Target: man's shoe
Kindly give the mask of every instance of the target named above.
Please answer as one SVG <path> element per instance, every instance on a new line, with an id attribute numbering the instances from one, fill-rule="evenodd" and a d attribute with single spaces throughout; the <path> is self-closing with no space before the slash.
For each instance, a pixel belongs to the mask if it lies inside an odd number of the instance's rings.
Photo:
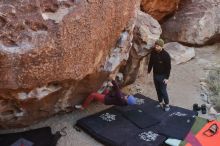
<path id="1" fill-rule="evenodd" d="M 80 110 L 84 110 L 83 106 L 81 105 L 75 105 L 74 108 Z"/>
<path id="2" fill-rule="evenodd" d="M 171 111 L 170 110 L 170 106 L 169 105 L 165 105 L 165 109 L 164 107 L 165 112 Z"/>
<path id="3" fill-rule="evenodd" d="M 156 108 L 163 108 L 163 104 L 161 103 L 160 103 L 156 105 Z"/>

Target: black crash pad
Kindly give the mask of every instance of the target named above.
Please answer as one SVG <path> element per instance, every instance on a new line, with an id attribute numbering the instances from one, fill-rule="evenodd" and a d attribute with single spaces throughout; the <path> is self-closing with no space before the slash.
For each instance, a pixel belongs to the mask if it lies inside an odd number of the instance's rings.
<path id="1" fill-rule="evenodd" d="M 184 140 L 186 136 L 192 127 L 195 121 L 195 118 L 196 117 L 185 114 L 184 114 L 180 112 L 175 112 L 177 113 L 170 114 L 165 121 L 161 122 L 158 126 L 159 132 L 157 132 L 167 137 L 170 137 L 182 140 Z"/>
<path id="2" fill-rule="evenodd" d="M 96 139 L 104 144 L 115 146 L 118 146 L 123 144 L 127 139 L 127 137 L 131 137 L 131 136 L 139 131 L 139 128 L 134 125 L 129 121 L 123 117 L 121 113 L 113 108 L 111 108 L 104 111 L 88 117 L 82 119 L 77 122 L 77 126 L 81 127 L 83 129 L 93 136 Z"/>
<path id="3" fill-rule="evenodd" d="M 150 127 L 160 123 L 160 121 L 143 111 L 144 110 L 138 109 L 134 109 L 132 110 L 131 110 L 123 112 L 123 116 L 126 118 L 138 127 L 142 129 Z"/>
<path id="4" fill-rule="evenodd" d="M 2 134 L 0 134 L 0 146 L 11 146 L 11 145 L 15 146 L 18 144 L 22 145 L 21 144 L 22 142 L 24 146 L 28 145 L 27 146 L 31 145 L 36 146 L 56 146 L 56 144 L 58 140 L 61 136 L 61 135 L 57 133 L 58 134 L 53 135 L 51 132 L 51 128 L 49 127 L 43 127 L 45 128 L 41 128 L 28 131 L 16 133 Z"/>
<path id="5" fill-rule="evenodd" d="M 179 107 L 171 106 L 171 110 L 168 112 L 163 111 L 161 108 L 157 108 L 156 106 L 158 102 L 140 94 L 136 94 L 135 97 L 139 99 L 138 105 L 130 106 L 118 107 L 120 106 L 114 106 L 110 108 L 90 116 L 81 119 L 77 121 L 76 125 L 82 128 L 86 132 L 99 141 L 105 145 L 110 146 L 128 146 L 132 145 L 136 142 L 135 146 L 140 146 L 144 145 L 148 146 L 155 145 L 155 146 L 163 144 L 164 137 L 168 138 L 177 138 L 182 139 L 188 133 L 194 122 L 194 118 L 195 112 L 185 109 Z M 159 138 L 154 141 L 147 141 L 141 140 L 139 136 L 143 131 L 145 132 L 144 136 L 147 137 L 149 129 L 155 133 Z M 177 113 L 186 115 L 186 118 L 179 117 Z M 174 131 L 178 129 L 178 132 Z M 110 122 L 108 121 L 110 118 Z"/>
<path id="6" fill-rule="evenodd" d="M 131 137 L 127 138 L 127 140 L 121 145 L 124 146 L 164 146 L 164 142 L 166 139 L 166 137 L 159 134 L 158 133 L 156 130 L 152 129 L 144 129 L 142 130 Z"/>

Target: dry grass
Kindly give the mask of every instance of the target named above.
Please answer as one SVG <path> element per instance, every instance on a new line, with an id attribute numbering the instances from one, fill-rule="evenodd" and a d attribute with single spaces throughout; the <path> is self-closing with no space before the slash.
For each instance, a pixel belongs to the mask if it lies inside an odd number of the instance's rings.
<path id="1" fill-rule="evenodd" d="M 220 109 L 220 68 L 215 68 L 217 69 L 214 69 L 210 71 L 207 79 L 207 84 L 208 82 L 209 89 L 211 92 L 210 97 L 209 97 L 211 102 L 219 109 Z"/>

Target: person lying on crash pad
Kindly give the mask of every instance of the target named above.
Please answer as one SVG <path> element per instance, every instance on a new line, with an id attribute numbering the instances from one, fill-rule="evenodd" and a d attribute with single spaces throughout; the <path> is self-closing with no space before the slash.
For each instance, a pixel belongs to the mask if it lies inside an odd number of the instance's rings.
<path id="1" fill-rule="evenodd" d="M 111 87 L 110 91 L 109 88 L 105 88 L 107 89 L 101 93 L 99 92 L 94 92 L 89 95 L 84 101 L 82 105 L 75 105 L 75 108 L 83 110 L 83 109 L 87 108 L 90 103 L 95 100 L 100 102 L 106 105 L 114 105 L 121 106 L 132 105 L 136 104 L 136 98 L 132 95 L 127 95 L 121 92 L 121 91 L 118 84 L 115 80 L 111 79 L 113 80 L 109 82 L 106 85 Z"/>

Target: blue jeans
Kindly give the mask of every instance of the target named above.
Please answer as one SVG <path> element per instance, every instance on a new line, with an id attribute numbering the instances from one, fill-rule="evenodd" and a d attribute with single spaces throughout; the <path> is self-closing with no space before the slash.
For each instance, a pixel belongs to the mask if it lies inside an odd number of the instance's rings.
<path id="1" fill-rule="evenodd" d="M 166 84 L 163 82 L 165 78 L 165 76 L 163 75 L 154 75 L 154 82 L 156 90 L 158 97 L 158 101 L 161 103 L 163 100 L 165 104 L 169 104 L 169 99 L 167 91 L 167 84 Z"/>

